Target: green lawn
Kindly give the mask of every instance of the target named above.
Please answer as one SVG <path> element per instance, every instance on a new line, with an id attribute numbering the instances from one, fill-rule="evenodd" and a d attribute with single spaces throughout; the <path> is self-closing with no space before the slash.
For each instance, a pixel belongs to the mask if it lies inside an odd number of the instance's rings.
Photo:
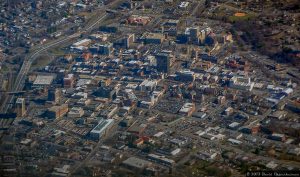
<path id="1" fill-rule="evenodd" d="M 241 21 L 249 20 L 255 17 L 255 15 L 251 14 L 247 14 L 244 16 L 237 16 L 233 15 L 228 17 L 228 19 L 230 22 L 234 22 Z"/>
<path id="2" fill-rule="evenodd" d="M 46 66 L 50 63 L 52 62 L 53 58 L 53 57 L 45 55 L 42 55 L 36 58 L 36 59 L 33 63 L 31 68 L 34 69 L 42 68 Z"/>

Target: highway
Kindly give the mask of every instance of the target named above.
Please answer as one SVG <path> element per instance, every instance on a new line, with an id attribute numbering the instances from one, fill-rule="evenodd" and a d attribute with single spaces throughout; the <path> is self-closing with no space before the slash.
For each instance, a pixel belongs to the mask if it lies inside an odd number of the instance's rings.
<path id="1" fill-rule="evenodd" d="M 22 90 L 24 85 L 24 81 L 26 76 L 29 71 L 32 64 L 34 62 L 38 55 L 52 47 L 56 46 L 72 39 L 79 37 L 82 33 L 87 32 L 95 28 L 97 24 L 98 24 L 104 19 L 108 16 L 108 14 L 104 12 L 104 15 L 100 16 L 95 22 L 88 26 L 87 26 L 83 32 L 78 32 L 69 36 L 64 37 L 60 39 L 59 39 L 40 47 L 39 49 L 25 58 L 21 67 L 18 74 L 14 84 L 10 84 L 10 92 L 17 92 Z M 2 113 L 7 113 L 7 112 L 12 106 L 12 104 L 11 104 L 14 100 L 15 96 L 13 95 L 6 95 L 5 99 L 2 103 L 0 107 Z M 19 154 L 19 149 L 17 145 L 16 148 L 16 154 Z M 16 130 L 14 129 L 13 131 L 15 135 Z M 14 145 L 15 143 L 15 137 L 14 139 Z M 10 78 L 12 80 L 11 75 Z M 19 160 L 20 159 L 16 160 L 19 161 Z"/>
<path id="2" fill-rule="evenodd" d="M 117 4 L 121 2 L 121 0 L 117 0 L 113 2 L 112 3 L 102 7 L 98 10 L 104 14 L 100 16 L 99 16 L 96 21 L 91 24 L 88 25 L 80 31 L 69 36 L 65 36 L 61 38 L 46 44 L 45 45 L 38 48 L 37 47 L 37 51 L 35 51 L 29 55 L 25 58 L 19 72 L 11 90 L 8 91 L 12 92 L 16 92 L 20 91 L 23 87 L 24 85 L 25 77 L 29 71 L 30 68 L 33 62 L 34 62 L 38 55 L 45 51 L 62 43 L 78 37 L 83 34 L 94 29 L 99 23 L 107 17 L 110 15 L 104 10 L 110 9 L 108 8 L 113 7 Z M 3 113 L 7 113 L 7 112 L 11 107 L 12 109 L 12 104 L 14 100 L 15 95 L 7 95 L 4 100 L 0 106 L 0 112 Z"/>
<path id="3" fill-rule="evenodd" d="M 47 44 L 41 47 L 36 51 L 25 58 L 16 79 L 15 84 L 14 82 L 12 89 L 9 91 L 16 92 L 22 89 L 24 85 L 25 78 L 33 62 L 34 62 L 38 55 L 47 50 L 58 45 L 70 40 L 78 37 L 82 34 L 86 32 L 90 31 L 95 28 L 97 24 L 98 24 L 109 15 L 105 11 L 104 13 L 103 11 L 104 15 L 100 16 L 95 22 L 85 28 L 82 32 L 78 32 L 69 36 L 66 36 L 62 38 Z M 7 113 L 7 112 L 12 106 L 12 104 L 11 104 L 14 100 L 15 95 L 7 95 L 6 99 L 4 100 L 2 104 L 1 111 L 3 113 Z"/>

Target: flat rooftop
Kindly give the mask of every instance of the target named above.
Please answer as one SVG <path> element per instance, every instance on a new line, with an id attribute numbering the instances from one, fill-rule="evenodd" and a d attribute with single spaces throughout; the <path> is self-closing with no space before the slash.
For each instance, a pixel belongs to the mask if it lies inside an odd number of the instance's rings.
<path id="1" fill-rule="evenodd" d="M 112 119 L 103 119 L 103 118 L 99 120 L 99 124 L 91 131 L 94 133 L 99 133 L 103 131 L 112 123 L 113 123 L 114 120 Z"/>
<path id="2" fill-rule="evenodd" d="M 164 38 L 164 35 L 160 33 L 145 33 L 143 36 L 148 39 L 160 39 Z"/>
<path id="3" fill-rule="evenodd" d="M 50 75 L 38 75 L 35 80 L 33 84 L 34 85 L 51 85 L 54 79 L 54 76 Z"/>
<path id="4" fill-rule="evenodd" d="M 18 98 L 16 101 L 16 103 L 23 103 L 24 102 L 24 98 Z"/>
<path id="5" fill-rule="evenodd" d="M 141 169 L 146 167 L 152 164 L 150 163 L 152 162 L 150 162 L 146 160 L 140 159 L 135 157 L 131 157 L 129 158 L 124 161 L 123 160 L 123 164 L 137 168 L 140 168 Z"/>

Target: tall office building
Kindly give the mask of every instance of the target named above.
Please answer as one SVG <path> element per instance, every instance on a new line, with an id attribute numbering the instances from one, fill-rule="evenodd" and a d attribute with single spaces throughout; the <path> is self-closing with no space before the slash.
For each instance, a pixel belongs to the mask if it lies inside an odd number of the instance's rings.
<path id="1" fill-rule="evenodd" d="M 125 48 L 130 48 L 130 46 L 134 43 L 135 39 L 135 34 L 129 34 L 125 36 L 123 40 L 123 44 Z"/>
<path id="2" fill-rule="evenodd" d="M 201 44 L 205 44 L 204 43 L 206 36 L 207 35 L 205 30 L 201 30 L 199 36 L 199 41 Z"/>
<path id="3" fill-rule="evenodd" d="M 16 102 L 16 111 L 17 117 L 21 117 L 25 115 L 26 111 L 25 104 L 25 99 L 23 98 L 18 98 Z"/>
<path id="4" fill-rule="evenodd" d="M 194 44 L 199 44 L 199 37 L 198 39 L 199 33 L 199 27 L 192 27 L 194 28 L 190 28 L 190 38 L 191 42 L 196 43 Z"/>
<path id="5" fill-rule="evenodd" d="M 194 28 L 190 28 L 190 37 L 193 38 L 197 38 L 199 33 L 199 28 L 197 27 L 192 27 Z"/>
<path id="6" fill-rule="evenodd" d="M 169 73 L 170 72 L 171 58 L 170 54 L 166 53 L 157 53 L 159 54 L 155 55 L 156 59 L 156 65 L 157 63 L 156 67 L 157 71 L 165 73 Z"/>
<path id="7" fill-rule="evenodd" d="M 48 109 L 46 113 L 46 116 L 51 119 L 57 119 L 63 117 L 66 113 L 67 115 L 68 109 L 69 111 L 68 106 L 68 104 L 63 104 L 59 106 L 54 106 Z"/>
<path id="8" fill-rule="evenodd" d="M 117 94 L 117 90 L 111 87 L 103 86 L 101 87 L 94 92 L 94 95 L 98 97 L 108 98 L 111 99 L 115 99 Z"/>
<path id="9" fill-rule="evenodd" d="M 65 78 L 64 76 L 63 82 L 64 80 L 64 88 L 73 88 L 73 87 L 75 83 L 75 79 L 74 74 L 68 74 Z"/>
<path id="10" fill-rule="evenodd" d="M 61 90 L 58 88 L 52 88 L 48 90 L 48 101 L 51 101 L 57 103 L 60 101 L 61 94 Z"/>
<path id="11" fill-rule="evenodd" d="M 106 43 L 99 45 L 99 49 L 98 53 L 102 55 L 111 55 L 111 52 L 112 54 L 114 47 L 113 49 L 113 44 L 111 43 Z"/>

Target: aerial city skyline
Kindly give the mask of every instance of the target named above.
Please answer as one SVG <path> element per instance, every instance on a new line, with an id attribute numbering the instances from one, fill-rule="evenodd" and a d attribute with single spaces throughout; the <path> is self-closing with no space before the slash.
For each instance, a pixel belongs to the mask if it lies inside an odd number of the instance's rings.
<path id="1" fill-rule="evenodd" d="M 299 2 L 295 0 L 281 0 L 275 1 L 253 0 L 66 0 L 12 0 L 0 2 L 0 177 L 144 177 L 148 176 L 169 177 L 229 177 L 276 176 L 295 177 L 300 176 L 300 72 L 300 25 Z"/>

